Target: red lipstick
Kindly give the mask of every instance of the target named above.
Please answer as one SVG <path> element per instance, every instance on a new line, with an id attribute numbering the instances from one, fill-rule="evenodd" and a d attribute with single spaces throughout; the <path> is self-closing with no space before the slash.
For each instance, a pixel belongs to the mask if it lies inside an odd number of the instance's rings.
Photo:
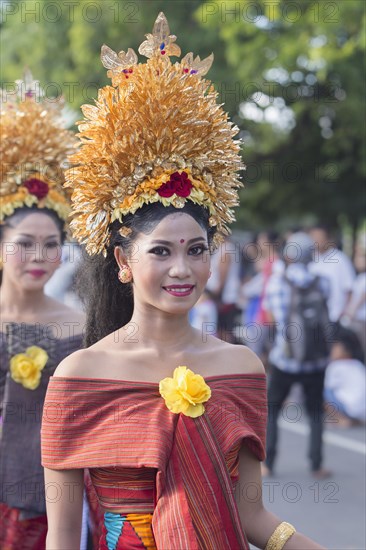
<path id="1" fill-rule="evenodd" d="M 31 270 L 27 272 L 31 275 L 31 276 L 35 278 L 39 278 L 46 274 L 46 271 L 44 270 L 34 269 L 36 270 Z"/>
<path id="2" fill-rule="evenodd" d="M 193 292 L 194 286 L 195 285 L 184 285 L 174 284 L 176 285 L 171 285 L 163 287 L 168 293 L 174 296 L 181 297 L 187 296 L 191 294 Z"/>

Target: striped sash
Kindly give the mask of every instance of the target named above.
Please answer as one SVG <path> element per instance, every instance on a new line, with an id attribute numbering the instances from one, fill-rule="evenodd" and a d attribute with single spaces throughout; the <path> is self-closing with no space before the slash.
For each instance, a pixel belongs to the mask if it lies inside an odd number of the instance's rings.
<path id="1" fill-rule="evenodd" d="M 247 550 L 249 546 L 241 525 L 231 480 L 223 454 L 218 445 L 209 417 L 204 415 L 195 419 L 180 415 L 176 428 L 174 443 L 166 474 L 166 479 L 157 485 L 157 503 L 153 517 L 152 525 L 158 548 L 168 548 L 172 550 L 229 550 L 238 549 Z"/>

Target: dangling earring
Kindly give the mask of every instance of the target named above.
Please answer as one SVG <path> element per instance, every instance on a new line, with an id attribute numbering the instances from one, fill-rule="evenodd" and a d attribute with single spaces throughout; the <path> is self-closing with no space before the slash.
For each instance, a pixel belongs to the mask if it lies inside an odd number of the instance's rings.
<path id="1" fill-rule="evenodd" d="M 118 273 L 118 277 L 119 281 L 123 284 L 130 283 L 132 280 L 132 272 L 129 266 L 127 265 L 122 265 Z"/>

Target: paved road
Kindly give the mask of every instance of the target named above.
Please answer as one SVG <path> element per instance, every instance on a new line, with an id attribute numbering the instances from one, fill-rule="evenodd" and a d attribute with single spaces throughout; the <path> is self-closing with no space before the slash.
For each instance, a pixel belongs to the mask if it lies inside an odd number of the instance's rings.
<path id="1" fill-rule="evenodd" d="M 279 452 L 275 476 L 264 480 L 263 487 L 263 496 L 266 507 L 281 518 L 295 525 L 298 530 L 303 532 L 330 550 L 366 550 L 365 518 L 366 514 L 365 497 L 365 430 L 360 427 L 343 430 L 327 427 L 324 433 L 324 466 L 332 470 L 333 476 L 327 480 L 315 481 L 308 472 L 307 451 L 307 424 L 302 420 L 295 422 L 285 422 L 282 418 L 281 423 Z"/>

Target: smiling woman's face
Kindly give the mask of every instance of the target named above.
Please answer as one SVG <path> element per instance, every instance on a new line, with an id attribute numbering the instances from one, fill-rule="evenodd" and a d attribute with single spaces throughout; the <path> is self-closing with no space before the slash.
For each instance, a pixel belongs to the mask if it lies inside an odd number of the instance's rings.
<path id="1" fill-rule="evenodd" d="M 133 277 L 133 290 L 135 307 L 142 305 L 158 309 L 167 313 L 176 314 L 185 314 L 190 310 L 200 297 L 206 285 L 208 279 L 210 266 L 210 257 L 208 249 L 207 233 L 190 215 L 183 213 L 175 213 L 168 215 L 159 222 L 151 233 L 147 235 L 140 233 L 134 243 L 133 252 L 127 262 L 131 269 Z M 119 265 L 124 264 L 123 255 L 120 249 L 116 247 L 115 254 Z"/>
<path id="2" fill-rule="evenodd" d="M 1 244 L 1 256 L 3 260 L 3 284 L 9 283 L 26 290 L 32 291 L 42 289 L 59 266 L 61 257 L 61 233 L 55 222 L 46 214 L 36 212 L 25 216 L 15 227 L 5 227 Z"/>

